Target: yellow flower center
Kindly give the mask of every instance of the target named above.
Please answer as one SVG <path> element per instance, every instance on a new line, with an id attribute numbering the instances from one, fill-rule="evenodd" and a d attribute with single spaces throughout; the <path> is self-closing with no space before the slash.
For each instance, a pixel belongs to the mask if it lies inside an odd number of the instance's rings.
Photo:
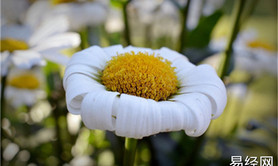
<path id="1" fill-rule="evenodd" d="M 5 39 L 1 39 L 1 52 L 6 51 L 12 52 L 16 50 L 27 50 L 29 48 L 27 43 L 23 41 L 10 38 L 3 38 Z"/>
<path id="2" fill-rule="evenodd" d="M 176 74 L 174 70 L 175 68 L 171 66 L 171 62 L 165 60 L 161 57 L 155 57 L 154 54 L 150 55 L 148 53 L 144 53 L 140 52 L 136 54 L 133 52 L 129 53 L 125 53 L 114 57 L 109 61 L 102 74 L 101 80 L 108 90 L 115 91 L 132 95 L 143 97 L 148 99 L 152 99 L 157 101 L 162 100 L 166 100 L 168 97 L 177 92 L 178 86 L 178 80 Z"/>
<path id="3" fill-rule="evenodd" d="M 11 86 L 22 89 L 37 89 L 39 87 L 40 83 L 38 79 L 34 75 L 29 73 L 27 73 L 17 76 L 15 76 L 8 81 L 8 84 Z"/>
<path id="4" fill-rule="evenodd" d="M 56 5 L 64 3 L 76 2 L 78 0 L 51 0 L 51 4 Z"/>
<path id="5" fill-rule="evenodd" d="M 247 46 L 253 48 L 260 48 L 270 51 L 274 51 L 275 49 L 275 48 L 267 43 L 261 42 L 262 41 L 258 41 L 254 40 L 256 41 L 251 41 L 247 43 Z"/>

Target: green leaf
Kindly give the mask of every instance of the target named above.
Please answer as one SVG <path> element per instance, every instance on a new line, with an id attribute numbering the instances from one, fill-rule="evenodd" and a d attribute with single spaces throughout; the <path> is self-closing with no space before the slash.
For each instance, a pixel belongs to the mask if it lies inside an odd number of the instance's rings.
<path id="1" fill-rule="evenodd" d="M 223 14 L 223 12 L 219 10 L 216 10 L 212 15 L 203 17 L 200 19 L 199 23 L 195 29 L 188 33 L 188 35 L 186 47 L 195 48 L 202 48 L 206 47 L 209 43 L 211 37 L 211 33 L 216 24 L 220 18 Z"/>
<path id="2" fill-rule="evenodd" d="M 43 69 L 43 71 L 46 76 L 47 85 L 46 90 L 47 94 L 51 94 L 51 91 L 55 89 L 55 80 L 54 75 L 55 73 L 59 73 L 60 69 L 60 66 L 58 64 L 48 61 L 47 60 L 47 64 Z"/>
<path id="3" fill-rule="evenodd" d="M 127 2 L 127 0 L 110 0 L 110 4 L 112 7 L 121 8 L 122 8 L 123 4 Z"/>

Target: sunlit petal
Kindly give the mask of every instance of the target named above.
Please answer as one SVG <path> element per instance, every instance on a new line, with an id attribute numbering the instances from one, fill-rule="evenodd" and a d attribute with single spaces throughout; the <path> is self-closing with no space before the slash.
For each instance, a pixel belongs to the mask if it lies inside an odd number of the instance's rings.
<path id="1" fill-rule="evenodd" d="M 30 69 L 32 66 L 37 65 L 44 65 L 45 63 L 45 62 L 42 58 L 37 52 L 31 50 L 28 50 L 24 51 L 16 51 L 14 52 L 12 57 L 12 61 L 16 67 L 17 66 L 19 68 L 26 69 Z"/>
<path id="2" fill-rule="evenodd" d="M 66 79 L 68 80 L 68 81 L 65 87 L 67 88 L 65 90 L 69 92 L 70 93 L 66 93 L 66 99 L 68 108 L 71 113 L 76 114 L 80 114 L 80 109 L 81 103 L 85 94 L 92 92 L 96 90 L 105 90 L 104 86 L 100 84 L 96 81 L 93 79 L 88 78 L 87 76 L 82 75 L 78 75 L 74 74 L 76 75 L 72 75 Z M 80 82 L 82 85 L 84 86 L 80 86 Z"/>
<path id="3" fill-rule="evenodd" d="M 95 91 L 91 92 L 86 95 L 85 96 L 82 102 L 81 109 L 81 113 L 82 119 L 84 123 L 87 127 L 91 129 L 95 129 L 108 130 L 113 131 L 115 127 L 115 124 L 113 124 L 113 119 L 117 118 L 113 116 L 112 112 L 113 108 L 113 104 L 115 99 L 119 93 L 115 92 Z"/>
<path id="4" fill-rule="evenodd" d="M 38 45 L 36 44 L 46 39 L 51 36 L 56 35 L 67 30 L 68 30 L 68 20 L 64 17 L 60 16 L 58 17 L 54 17 L 53 19 L 49 19 L 43 22 L 44 23 L 40 25 L 37 30 L 32 36 L 29 40 L 29 42 L 28 42 L 32 47 Z"/>

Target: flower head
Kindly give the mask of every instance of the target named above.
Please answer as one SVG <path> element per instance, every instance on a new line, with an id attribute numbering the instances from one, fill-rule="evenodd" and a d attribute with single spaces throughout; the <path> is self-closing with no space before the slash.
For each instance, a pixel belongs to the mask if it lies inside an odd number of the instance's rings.
<path id="1" fill-rule="evenodd" d="M 26 17 L 26 22 L 33 27 L 38 26 L 41 20 L 46 20 L 54 18 L 58 16 L 62 16 L 66 18 L 69 22 L 69 26 L 71 30 L 75 30 L 75 31 L 79 30 L 84 27 L 92 25 L 93 26 L 101 24 L 106 20 L 107 14 L 107 6 L 109 2 L 106 0 L 91 1 L 69 0 L 52 0 L 50 1 L 36 1 L 30 8 L 27 12 Z"/>
<path id="2" fill-rule="evenodd" d="M 138 48 L 130 46 L 125 48 L 119 45 L 103 48 L 95 46 L 89 48 L 75 54 L 68 64 L 65 73 L 63 82 L 66 93 L 66 98 L 68 110 L 74 114 L 81 114 L 82 120 L 88 128 L 115 131 L 116 135 L 121 136 L 135 138 L 140 138 L 163 132 L 183 130 L 190 136 L 198 136 L 204 133 L 209 125 L 211 119 L 219 116 L 222 112 L 226 104 L 226 90 L 224 84 L 218 77 L 213 68 L 207 65 L 196 66 L 190 63 L 187 58 L 180 54 L 167 48 L 162 48 L 158 50 L 154 50 L 146 48 Z"/>
<path id="3" fill-rule="evenodd" d="M 234 50 L 233 54 L 235 61 L 235 69 L 241 70 L 255 76 L 258 76 L 262 74 L 267 73 L 274 75 L 277 75 L 277 51 L 275 47 L 261 39 L 258 38 L 258 34 L 256 30 L 252 29 L 248 29 L 241 32 L 237 37 L 233 46 L 233 50 Z M 211 49 L 218 51 L 223 51 L 227 42 L 225 37 L 221 37 L 223 38 L 213 40 L 210 44 Z M 211 61 L 215 61 L 216 57 L 209 59 L 209 64 Z M 218 60 L 216 63 L 219 63 L 219 57 Z"/>
<path id="4" fill-rule="evenodd" d="M 23 105 L 27 105 L 30 106 L 34 104 L 40 99 L 42 99 L 46 97 L 46 95 L 43 89 L 43 85 L 44 79 L 40 68 L 38 67 L 37 67 L 30 70 L 24 70 L 15 68 L 11 68 L 7 80 L 7 88 L 5 91 L 5 96 L 8 102 L 10 102 L 14 107 L 18 107 Z"/>
<path id="5" fill-rule="evenodd" d="M 129 52 L 113 57 L 108 63 L 103 72 L 101 79 L 101 81 L 105 86 L 108 90 L 115 91 L 122 93 L 143 97 L 148 99 L 159 100 L 165 100 L 172 94 L 176 93 L 178 84 L 177 76 L 175 74 L 174 69 L 167 60 L 164 62 L 162 57 L 156 57 L 147 53 L 138 52 L 136 55 L 134 52 Z"/>
<path id="6" fill-rule="evenodd" d="M 66 32 L 68 29 L 68 24 L 64 17 L 58 17 L 47 21 L 42 24 L 36 29 L 32 29 L 31 27 L 24 25 L 3 25 L 1 28 L 1 57 L 2 75 L 5 75 L 8 67 L 12 64 L 19 68 L 24 69 L 29 69 L 35 65 L 42 65 L 45 63 L 44 59 L 50 60 L 65 65 L 68 61 L 69 58 L 59 52 L 63 49 L 74 47 L 78 46 L 80 42 L 80 38 L 78 34 L 70 32 Z"/>

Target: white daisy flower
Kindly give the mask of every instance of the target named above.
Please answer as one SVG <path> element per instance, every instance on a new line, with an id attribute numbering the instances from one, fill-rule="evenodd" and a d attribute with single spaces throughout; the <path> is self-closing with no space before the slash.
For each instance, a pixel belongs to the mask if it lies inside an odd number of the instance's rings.
<path id="1" fill-rule="evenodd" d="M 40 68 L 37 67 L 30 70 L 24 70 L 15 68 L 11 68 L 9 75 L 7 79 L 7 85 L 5 91 L 5 97 L 8 102 L 13 106 L 17 108 L 18 107 L 24 105 L 31 106 L 35 104 L 39 99 L 43 99 L 46 97 L 46 93 L 43 89 L 43 82 L 45 82 Z"/>
<path id="2" fill-rule="evenodd" d="M 167 48 L 162 48 L 158 50 L 154 50 L 146 48 L 139 48 L 131 46 L 124 48 L 120 45 L 116 45 L 110 47 L 102 48 L 94 46 L 74 54 L 66 68 L 63 83 L 66 93 L 66 99 L 68 110 L 73 114 L 80 114 L 84 123 L 88 128 L 114 131 L 116 135 L 125 137 L 136 138 L 140 138 L 163 132 L 184 130 L 189 136 L 199 136 L 205 132 L 209 125 L 211 120 L 218 117 L 222 112 L 226 104 L 226 90 L 224 85 L 217 75 L 213 68 L 208 65 L 204 65 L 196 66 L 190 63 L 187 58 L 180 54 Z"/>
<path id="3" fill-rule="evenodd" d="M 167 0 L 163 1 L 159 0 L 148 1 L 150 0 L 135 0 L 131 1 L 128 7 L 129 7 L 129 17 L 133 17 L 135 19 L 131 19 L 131 23 L 134 23 L 134 27 L 138 27 L 138 21 L 139 21 L 146 25 L 152 25 L 152 33 L 154 38 L 161 37 L 161 35 L 166 35 L 175 38 L 179 35 L 180 28 L 179 24 L 180 20 L 178 9 L 176 7 L 171 1 Z"/>
<path id="4" fill-rule="evenodd" d="M 249 29 L 240 33 L 235 41 L 233 47 L 234 51 L 235 65 L 235 69 L 242 70 L 254 75 L 260 75 L 263 73 L 269 73 L 277 76 L 277 51 L 274 46 L 271 45 L 258 39 L 257 32 L 253 29 Z M 210 46 L 214 51 L 224 51 L 227 42 L 227 38 L 221 37 L 223 38 L 216 39 L 211 41 Z M 217 67 L 220 62 L 218 57 L 213 57 L 206 61 L 210 63 L 213 62 Z"/>
<path id="5" fill-rule="evenodd" d="M 23 69 L 29 69 L 35 65 L 42 65 L 45 63 L 44 59 L 50 60 L 57 63 L 65 65 L 69 59 L 68 57 L 60 53 L 61 50 L 66 48 L 77 47 L 80 43 L 80 36 L 76 33 L 70 32 L 66 32 L 68 29 L 68 22 L 64 19 L 66 18 L 58 17 L 57 18 L 49 20 L 45 22 L 38 29 L 34 30 L 27 26 L 21 25 L 5 25 L 1 27 L 1 57 L 2 75 L 6 75 L 7 67 L 12 63 L 17 67 Z"/>
<path id="6" fill-rule="evenodd" d="M 76 31 L 87 26 L 91 25 L 93 26 L 101 24 L 106 20 L 108 9 L 108 1 L 104 0 L 100 1 L 84 1 L 72 0 L 68 1 L 62 0 L 58 0 L 48 1 L 44 1 L 40 0 L 35 2 L 30 8 L 26 15 L 26 22 L 33 27 L 39 26 L 40 20 L 46 20 L 60 16 L 66 17 L 70 24 L 70 29 Z"/>

